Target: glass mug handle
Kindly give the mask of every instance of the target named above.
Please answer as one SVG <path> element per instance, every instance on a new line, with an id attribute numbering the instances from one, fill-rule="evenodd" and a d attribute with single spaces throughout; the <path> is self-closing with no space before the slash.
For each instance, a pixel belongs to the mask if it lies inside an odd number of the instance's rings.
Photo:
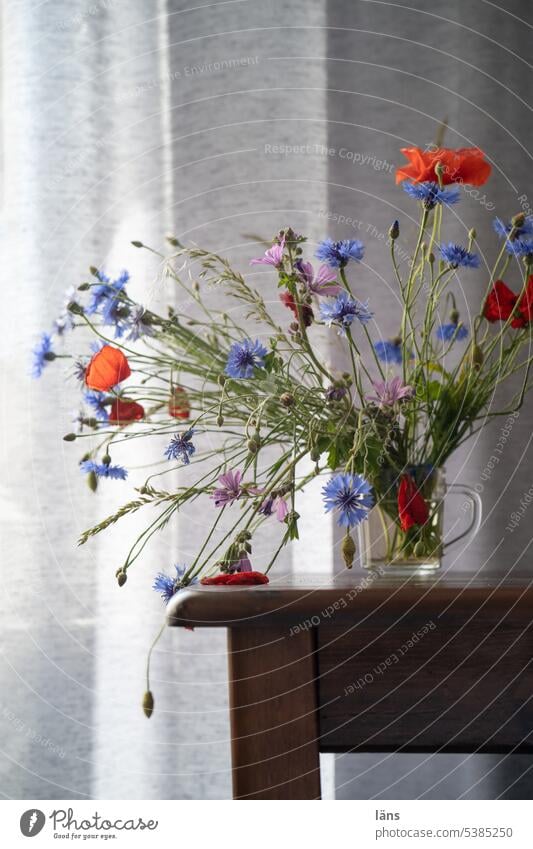
<path id="1" fill-rule="evenodd" d="M 482 518 L 482 502 L 479 494 L 470 487 L 464 484 L 458 483 L 456 484 L 449 484 L 447 487 L 447 492 L 453 492 L 457 494 L 463 494 L 468 500 L 472 507 L 472 519 L 468 527 L 460 534 L 444 544 L 443 548 L 450 546 L 471 534 L 473 539 L 480 529 Z"/>

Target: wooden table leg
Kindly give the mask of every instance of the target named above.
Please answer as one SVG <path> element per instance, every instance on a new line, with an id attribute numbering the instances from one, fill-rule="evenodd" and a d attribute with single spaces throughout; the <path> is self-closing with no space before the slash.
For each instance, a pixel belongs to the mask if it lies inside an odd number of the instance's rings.
<path id="1" fill-rule="evenodd" d="M 311 629 L 291 636 L 288 629 L 242 626 L 228 629 L 233 794 L 235 799 L 320 799 L 320 785 L 315 634 Z"/>

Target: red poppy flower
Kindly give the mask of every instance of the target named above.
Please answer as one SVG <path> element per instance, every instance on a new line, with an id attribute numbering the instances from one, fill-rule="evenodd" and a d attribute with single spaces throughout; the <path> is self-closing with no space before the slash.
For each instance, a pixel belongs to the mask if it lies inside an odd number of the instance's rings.
<path id="1" fill-rule="evenodd" d="M 168 406 L 170 416 L 178 419 L 185 420 L 189 419 L 190 415 L 190 402 L 186 391 L 181 386 L 177 386 L 172 388 Z"/>
<path id="2" fill-rule="evenodd" d="M 485 318 L 492 323 L 499 321 L 506 321 L 511 315 L 516 305 L 518 298 L 502 280 L 496 280 L 486 300 L 483 313 Z"/>
<path id="3" fill-rule="evenodd" d="M 255 571 L 249 571 L 247 572 L 237 572 L 232 574 L 222 573 L 210 578 L 206 577 L 201 579 L 201 584 L 206 585 L 252 585 L 265 584 L 269 583 L 269 579 L 265 574 Z"/>
<path id="4" fill-rule="evenodd" d="M 483 313 L 484 317 L 491 323 L 498 321 L 507 321 L 514 311 L 514 316 L 511 322 L 512 328 L 522 328 L 533 321 L 533 275 L 529 276 L 524 294 L 519 298 L 501 279 L 495 282 L 485 302 Z"/>
<path id="5" fill-rule="evenodd" d="M 112 404 L 109 415 L 109 422 L 113 424 L 118 424 L 120 425 L 142 419 L 145 413 L 143 406 L 136 402 L 120 399 L 115 399 Z"/>
<path id="6" fill-rule="evenodd" d="M 403 530 L 406 531 L 414 525 L 423 526 L 428 519 L 429 513 L 428 508 L 426 503 L 419 491 L 411 475 L 406 474 L 401 477 L 398 492 L 398 509 L 400 521 Z"/>
<path id="7" fill-rule="evenodd" d="M 109 345 L 105 345 L 102 349 L 93 356 L 88 365 L 85 372 L 85 381 L 87 386 L 92 389 L 106 392 L 130 376 L 131 372 L 128 362 L 122 351 Z"/>
<path id="8" fill-rule="evenodd" d="M 464 148 L 455 150 L 444 148 L 427 151 L 414 147 L 400 150 L 409 161 L 408 165 L 397 169 L 396 176 L 396 184 L 406 179 L 416 182 L 437 181 L 435 167 L 438 162 L 443 166 L 442 183 L 445 185 L 453 183 L 460 183 L 477 186 L 484 185 L 491 172 L 491 166 L 484 158 L 484 154 L 479 148 Z"/>
<path id="9" fill-rule="evenodd" d="M 292 311 L 296 319 L 298 320 L 298 308 L 293 296 L 290 292 L 286 291 L 280 294 L 280 299 L 283 304 Z M 308 304 L 303 304 L 301 307 L 304 324 L 305 327 L 309 327 L 312 323 L 314 319 L 314 314 L 312 309 Z"/>
<path id="10" fill-rule="evenodd" d="M 525 291 L 520 300 L 518 307 L 518 311 L 520 315 L 515 318 L 512 323 L 512 327 L 521 327 L 525 326 L 533 321 L 533 273 L 528 279 Z"/>

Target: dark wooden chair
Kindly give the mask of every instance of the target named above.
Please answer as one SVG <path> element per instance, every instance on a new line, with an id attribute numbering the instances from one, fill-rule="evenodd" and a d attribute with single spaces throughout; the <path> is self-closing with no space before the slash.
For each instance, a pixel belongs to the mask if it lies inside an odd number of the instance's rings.
<path id="1" fill-rule="evenodd" d="M 174 626 L 228 628 L 233 787 L 235 799 L 320 799 L 319 752 L 388 752 L 533 753 L 533 677 L 530 668 L 533 658 L 533 576 L 487 577 L 452 572 L 420 577 L 386 577 L 354 571 L 330 578 L 317 576 L 274 577 L 269 585 L 254 587 L 192 587 L 177 594 L 168 607 L 168 623 Z"/>

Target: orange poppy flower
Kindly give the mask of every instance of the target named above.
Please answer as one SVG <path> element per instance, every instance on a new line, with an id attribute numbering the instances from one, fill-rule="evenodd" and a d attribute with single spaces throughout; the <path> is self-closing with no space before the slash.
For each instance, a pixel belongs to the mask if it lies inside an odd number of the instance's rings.
<path id="1" fill-rule="evenodd" d="M 189 419 L 190 415 L 190 402 L 186 391 L 181 386 L 177 386 L 172 388 L 168 406 L 170 416 L 178 419 L 185 420 Z"/>
<path id="2" fill-rule="evenodd" d="M 122 351 L 109 345 L 105 345 L 102 349 L 93 356 L 88 365 L 85 372 L 85 383 L 89 388 L 106 392 L 131 375 L 131 371 L 128 362 Z"/>
<path id="3" fill-rule="evenodd" d="M 414 147 L 400 150 L 409 161 L 408 165 L 398 168 L 396 172 L 396 184 L 408 179 L 416 183 L 420 182 L 437 181 L 435 166 L 439 163 L 443 166 L 442 183 L 446 185 L 453 183 L 460 183 L 477 186 L 484 185 L 492 170 L 490 164 L 485 160 L 483 152 L 477 148 L 463 148 L 455 150 L 444 148 L 427 151 Z"/>
<path id="4" fill-rule="evenodd" d="M 143 406 L 136 402 L 122 399 L 115 399 L 112 404 L 109 415 L 109 422 L 113 424 L 118 424 L 120 425 L 139 420 L 143 418 L 145 413 Z"/>

